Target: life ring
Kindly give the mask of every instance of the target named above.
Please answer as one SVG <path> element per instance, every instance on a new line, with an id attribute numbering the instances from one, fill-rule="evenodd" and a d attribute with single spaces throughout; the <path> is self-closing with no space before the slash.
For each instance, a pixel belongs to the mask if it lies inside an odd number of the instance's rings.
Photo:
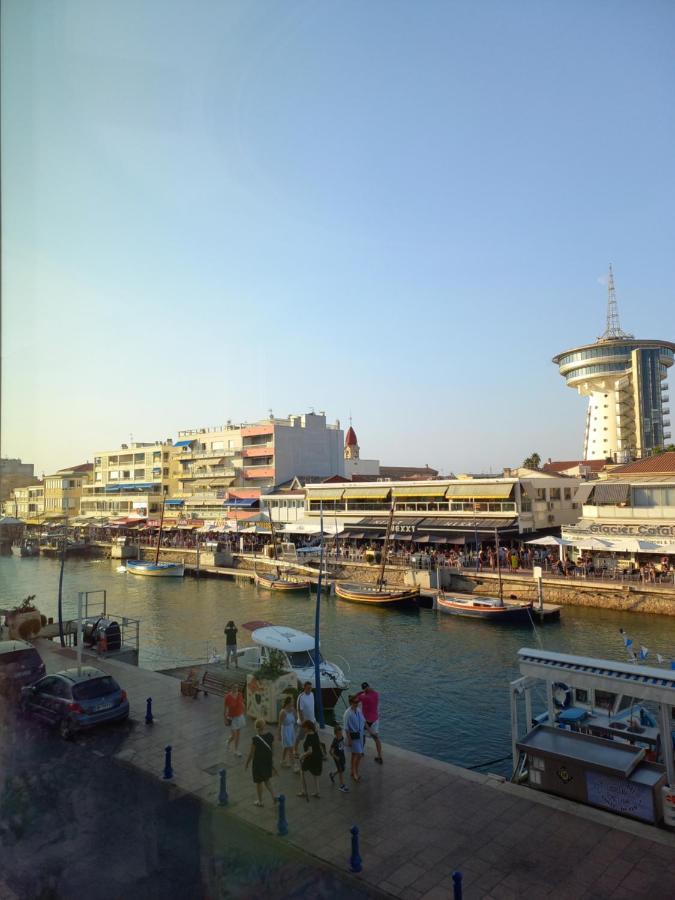
<path id="1" fill-rule="evenodd" d="M 557 682 L 552 684 L 552 693 L 554 705 L 561 710 L 566 709 L 571 705 L 572 699 L 572 689 L 567 685 L 561 682 Z"/>

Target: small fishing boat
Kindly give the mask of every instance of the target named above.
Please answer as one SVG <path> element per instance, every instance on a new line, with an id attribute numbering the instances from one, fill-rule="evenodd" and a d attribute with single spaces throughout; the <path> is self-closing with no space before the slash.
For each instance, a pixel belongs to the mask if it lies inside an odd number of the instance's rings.
<path id="1" fill-rule="evenodd" d="M 267 590 L 290 593 L 310 590 L 310 581 L 290 574 L 260 573 L 256 573 L 256 585 Z"/>
<path id="2" fill-rule="evenodd" d="M 276 651 L 282 653 L 285 667 L 296 675 L 299 691 L 308 680 L 316 690 L 315 667 L 315 637 L 293 628 L 276 625 L 262 621 L 244 623 L 242 627 L 250 631 L 254 646 L 240 649 L 237 653 L 238 664 L 242 669 L 255 671 L 264 663 L 269 660 L 271 651 Z M 349 682 L 341 668 L 334 663 L 327 661 L 320 653 L 320 683 L 323 706 L 327 710 L 334 708 L 343 692 L 349 688 Z"/>
<path id="3" fill-rule="evenodd" d="M 375 584 L 338 582 L 335 586 L 335 593 L 338 598 L 352 602 L 370 605 L 393 607 L 408 606 L 417 604 L 420 596 L 420 586 L 407 586 L 400 588 L 387 588 L 385 582 L 385 570 L 388 548 L 393 520 L 394 508 L 392 504 L 382 551 L 380 571 Z"/>
<path id="4" fill-rule="evenodd" d="M 162 501 L 160 522 L 155 551 L 155 556 L 154 561 L 132 560 L 127 561 L 126 567 L 126 571 L 132 574 L 141 576 L 162 577 L 183 577 L 185 568 L 183 563 L 171 562 L 160 562 L 159 557 L 163 527 L 164 511 L 165 505 Z"/>
<path id="5" fill-rule="evenodd" d="M 506 604 L 498 598 L 468 595 L 467 596 L 451 595 L 440 592 L 437 597 L 437 609 L 444 613 L 471 618 L 476 618 L 499 623 L 518 623 L 531 622 L 532 602 L 522 603 Z"/>
<path id="6" fill-rule="evenodd" d="M 35 557 L 39 556 L 40 548 L 38 543 L 27 541 L 25 541 L 20 544 L 12 545 L 11 551 L 13 555 L 23 558 L 30 557 Z"/>
<path id="7" fill-rule="evenodd" d="M 126 568 L 127 572 L 136 575 L 160 577 L 183 577 L 184 573 L 184 564 L 173 562 L 159 562 L 136 560 L 129 560 L 126 564 Z"/>

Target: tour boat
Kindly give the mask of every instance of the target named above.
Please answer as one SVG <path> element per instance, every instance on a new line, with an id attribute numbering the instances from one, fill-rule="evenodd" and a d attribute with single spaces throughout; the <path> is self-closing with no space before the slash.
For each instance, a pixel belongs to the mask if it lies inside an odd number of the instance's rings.
<path id="1" fill-rule="evenodd" d="M 518 623 L 531 622 L 532 602 L 522 603 L 506 604 L 498 598 L 477 596 L 471 595 L 467 596 L 451 595 L 439 592 L 436 602 L 439 611 L 453 615 L 480 619 L 500 623 Z"/>
<path id="2" fill-rule="evenodd" d="M 365 604 L 383 606 L 402 606 L 415 604 L 419 601 L 420 591 L 419 586 L 388 589 L 378 583 L 370 584 L 338 582 L 335 587 L 335 592 L 337 597 L 344 600 Z"/>
<path id="3" fill-rule="evenodd" d="M 305 579 L 292 575 L 286 574 L 264 573 L 256 573 L 256 583 L 258 586 L 268 590 L 289 593 L 303 591 L 309 591 L 311 586 L 309 579 Z"/>
<path id="4" fill-rule="evenodd" d="M 316 690 L 315 669 L 315 640 L 313 636 L 293 628 L 275 625 L 267 622 L 256 621 L 248 623 L 244 623 L 242 627 L 250 631 L 254 646 L 237 650 L 237 660 L 240 668 L 255 671 L 268 660 L 271 651 L 277 651 L 283 654 L 285 666 L 296 675 L 299 691 L 308 680 Z M 343 691 L 349 689 L 349 682 L 341 668 L 334 663 L 327 661 L 320 654 L 320 682 L 321 694 L 324 710 L 334 709 Z M 220 656 L 211 661 L 222 661 Z"/>
<path id="5" fill-rule="evenodd" d="M 159 562 L 135 560 L 127 560 L 126 567 L 127 572 L 135 575 L 161 577 L 183 577 L 184 573 L 184 564 L 173 562 Z"/>

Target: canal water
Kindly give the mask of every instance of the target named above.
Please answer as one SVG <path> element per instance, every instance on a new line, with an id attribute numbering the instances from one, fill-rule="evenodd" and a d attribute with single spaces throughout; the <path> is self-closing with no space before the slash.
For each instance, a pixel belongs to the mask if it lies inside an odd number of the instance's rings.
<path id="1" fill-rule="evenodd" d="M 626 661 L 620 627 L 649 650 L 648 660 L 656 664 L 657 652 L 669 663 L 675 656 L 675 618 L 571 607 L 563 608 L 561 623 L 543 627 L 499 626 L 459 619 L 428 610 L 399 611 L 366 608 L 324 596 L 321 612 L 322 654 L 343 667 L 355 688 L 366 680 L 381 693 L 381 733 L 385 741 L 453 763 L 470 766 L 507 756 L 510 751 L 509 681 L 517 676 L 517 650 L 526 646 Z M 224 650 L 223 627 L 229 618 L 240 624 L 257 618 L 314 632 L 315 594 L 280 598 L 241 581 L 217 578 L 202 579 L 142 578 L 116 572 L 119 564 L 108 560 L 67 560 L 64 581 L 64 616 L 75 617 L 78 591 L 106 589 L 109 613 L 141 619 L 140 652 L 141 665 L 154 670 L 205 660 L 213 650 Z M 31 593 L 43 614 L 54 617 L 57 609 L 59 562 L 51 559 L 2 557 L 0 561 L 0 608 L 10 607 Z M 489 766 L 489 770 L 508 774 L 509 762 Z M 239 628 L 240 645 L 250 643 L 249 632 Z"/>

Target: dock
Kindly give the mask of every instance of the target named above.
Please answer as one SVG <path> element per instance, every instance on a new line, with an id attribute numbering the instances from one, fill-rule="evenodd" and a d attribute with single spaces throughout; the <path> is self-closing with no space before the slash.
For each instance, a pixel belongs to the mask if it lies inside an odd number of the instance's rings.
<path id="1" fill-rule="evenodd" d="M 274 839 L 291 844 L 317 863 L 347 871 L 352 825 L 360 827 L 362 871 L 355 879 L 374 896 L 400 897 L 404 900 L 445 900 L 452 895 L 452 871 L 462 871 L 466 900 L 477 898 L 626 898 L 649 897 L 653 900 L 670 900 L 675 872 L 675 836 L 670 832 L 516 785 L 494 775 L 471 771 L 385 744 L 382 767 L 372 763 L 372 746 L 367 747 L 361 784 L 350 783 L 350 794 L 342 795 L 329 783 L 325 767 L 321 780 L 321 799 L 308 803 L 297 797 L 298 776 L 282 768 L 272 785 L 287 797 L 288 836 Z M 254 787 L 241 759 L 226 753 L 221 697 L 182 698 L 176 678 L 103 659 L 99 666 L 114 676 L 130 695 L 132 723 L 99 751 L 93 733 L 82 739 L 84 746 L 108 757 L 111 764 L 131 766 L 162 782 L 165 746 L 173 747 L 173 778 L 164 783 L 167 790 L 187 792 L 213 808 L 218 802 L 218 769 L 226 767 L 229 802 L 224 815 L 256 827 L 270 839 L 276 835 L 276 811 L 267 801 L 264 809 L 253 807 Z M 73 653 L 43 640 L 37 643 L 50 672 L 72 665 Z M 396 731 L 387 725 L 387 707 L 396 700 L 384 694 L 381 725 L 384 738 Z M 145 725 L 146 697 L 153 697 L 154 724 Z M 249 724 L 242 735 L 243 752 L 249 747 L 253 729 Z"/>

